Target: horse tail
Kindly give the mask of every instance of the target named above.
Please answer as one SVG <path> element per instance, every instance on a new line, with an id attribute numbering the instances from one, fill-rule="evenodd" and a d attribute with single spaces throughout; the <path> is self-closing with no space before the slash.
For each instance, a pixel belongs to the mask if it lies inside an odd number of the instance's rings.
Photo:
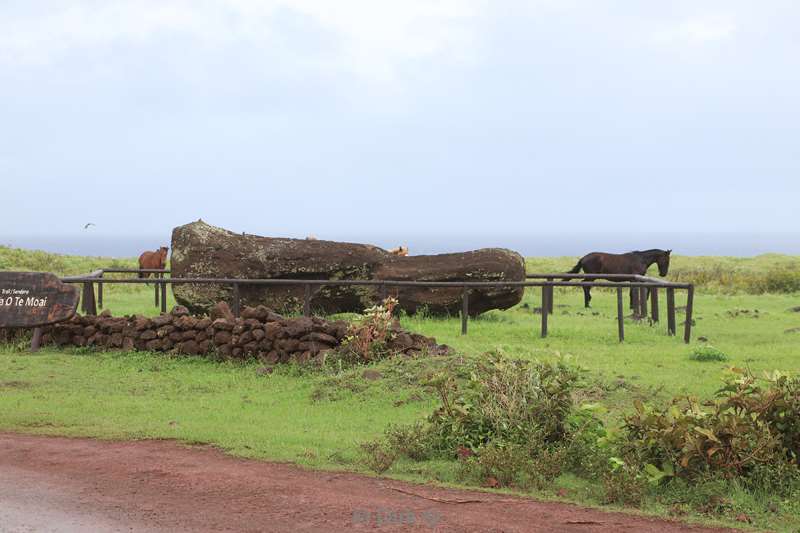
<path id="1" fill-rule="evenodd" d="M 581 258 L 577 263 L 570 271 L 566 272 L 566 273 L 571 274 L 576 274 L 580 272 L 583 267 L 583 258 Z M 564 281 L 570 281 L 570 278 L 565 278 L 561 280 Z"/>

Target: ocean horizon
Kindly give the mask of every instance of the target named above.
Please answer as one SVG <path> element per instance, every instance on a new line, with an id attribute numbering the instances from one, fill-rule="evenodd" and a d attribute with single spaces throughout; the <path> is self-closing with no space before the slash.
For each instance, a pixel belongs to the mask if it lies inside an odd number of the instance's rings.
<path id="1" fill-rule="evenodd" d="M 652 248 L 672 249 L 676 255 L 704 256 L 731 256 L 748 257 L 771 253 L 800 255 L 800 233 L 745 234 L 741 233 L 709 234 L 693 233 L 667 233 L 621 235 L 612 233 L 578 234 L 564 234 L 548 235 L 507 235 L 503 236 L 475 235 L 433 235 L 377 236 L 348 234 L 332 235 L 316 235 L 318 239 L 371 244 L 389 249 L 401 245 L 408 246 L 412 255 L 460 252 L 482 248 L 499 247 L 512 249 L 527 257 L 566 256 L 579 256 L 594 251 L 606 251 L 615 253 Z M 143 251 L 155 249 L 163 245 L 170 245 L 170 237 L 156 236 L 116 236 L 100 234 L 54 236 L 30 235 L 0 235 L 0 245 L 62 254 L 127 258 L 136 257 Z M 290 235 L 275 235 L 276 237 L 303 238 Z"/>

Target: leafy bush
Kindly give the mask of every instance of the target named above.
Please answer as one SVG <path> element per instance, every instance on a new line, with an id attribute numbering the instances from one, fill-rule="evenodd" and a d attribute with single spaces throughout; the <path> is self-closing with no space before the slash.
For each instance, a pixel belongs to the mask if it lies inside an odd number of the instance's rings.
<path id="1" fill-rule="evenodd" d="M 701 362 L 716 361 L 727 361 L 728 357 L 724 352 L 710 345 L 696 347 L 690 355 L 690 359 Z"/>
<path id="2" fill-rule="evenodd" d="M 490 353 L 485 359 L 466 366 L 458 376 L 440 372 L 428 383 L 439 396 L 440 406 L 425 420 L 412 425 L 390 427 L 382 438 L 364 445 L 367 466 L 376 471 L 385 471 L 398 456 L 417 461 L 458 458 L 460 479 L 485 486 L 545 489 L 565 472 L 600 482 L 597 500 L 636 507 L 653 500 L 680 512 L 694 511 L 712 515 L 738 517 L 762 516 L 786 508 L 787 514 L 800 493 L 800 380 L 776 372 L 761 378 L 735 368 L 713 399 L 704 402 L 688 397 L 677 398 L 666 406 L 650 407 L 637 400 L 618 431 L 608 430 L 599 419 L 600 406 L 574 406 L 579 373 L 561 363 L 549 364 L 512 360 Z"/>
<path id="3" fill-rule="evenodd" d="M 395 333 L 392 328 L 394 320 L 393 314 L 399 300 L 389 297 L 380 305 L 374 306 L 365 310 L 361 319 L 350 325 L 350 330 L 337 350 L 338 360 L 349 364 L 368 363 L 382 359 L 390 355 L 387 343 Z"/>
<path id="4" fill-rule="evenodd" d="M 364 464 L 371 470 L 378 474 L 382 474 L 390 468 L 396 459 L 396 453 L 382 442 L 378 441 L 369 441 L 361 444 L 361 450 Z"/>
<path id="5" fill-rule="evenodd" d="M 390 426 L 385 432 L 386 440 L 391 449 L 395 450 L 399 454 L 407 457 L 415 461 L 422 461 L 431 458 L 431 454 L 429 434 L 421 421 L 411 425 Z"/>
<path id="6" fill-rule="evenodd" d="M 476 478 L 481 482 L 491 478 L 497 484 L 523 487 L 540 486 L 559 476 L 566 464 L 591 469 L 588 450 L 592 448 L 597 437 L 604 434 L 601 424 L 590 411 L 577 409 L 573 405 L 572 395 L 578 376 L 578 372 L 562 363 L 533 363 L 505 358 L 497 354 L 487 354 L 486 359 L 476 362 L 465 379 L 457 380 L 453 373 L 438 372 L 427 384 L 437 392 L 441 403 L 425 422 L 404 426 L 391 426 L 381 441 L 395 453 L 417 461 L 438 457 L 462 459 L 461 475 L 466 478 Z M 372 442 L 372 449 L 380 448 L 381 442 Z"/>
<path id="7" fill-rule="evenodd" d="M 490 355 L 485 361 L 479 361 L 466 383 L 462 387 L 446 374 L 438 376 L 432 383 L 439 394 L 441 405 L 429 418 L 430 429 L 439 440 L 438 449 L 452 453 L 460 446 L 475 450 L 495 439 L 520 444 L 535 442 L 546 444 L 562 441 L 567 435 L 567 418 L 573 407 L 571 394 L 578 376 L 577 372 L 562 363 L 543 363 L 533 364 L 526 361 L 507 359 L 498 355 Z"/>
<path id="8" fill-rule="evenodd" d="M 483 447 L 475 454 L 465 458 L 460 472 L 462 479 L 471 479 L 479 483 L 495 486 L 515 486 L 521 488 L 542 488 L 553 482 L 562 472 L 566 449 L 562 445 L 549 448 L 538 448 L 535 443 L 523 444 L 507 443 L 499 440 L 495 440 Z"/>
<path id="9" fill-rule="evenodd" d="M 648 488 L 647 477 L 638 465 L 625 462 L 617 457 L 613 457 L 608 460 L 607 469 L 601 473 L 604 491 L 604 502 L 635 506 L 639 506 L 645 497 Z"/>
<path id="10" fill-rule="evenodd" d="M 796 467 L 800 441 L 800 381 L 777 373 L 759 381 L 749 373 L 737 369 L 718 392 L 714 401 L 701 404 L 694 398 L 678 398 L 666 409 L 654 409 L 636 401 L 634 414 L 625 418 L 626 437 L 622 445 L 622 453 L 628 459 L 650 467 L 653 472 L 668 472 L 682 478 L 693 479 L 709 474 L 718 474 L 726 478 L 740 477 L 747 478 L 765 466 L 772 468 Z"/>
<path id="11" fill-rule="evenodd" d="M 759 287 L 763 292 L 774 293 L 791 293 L 800 291 L 800 270 L 796 269 L 781 269 L 768 271 L 763 280 L 763 285 Z"/>
<path id="12" fill-rule="evenodd" d="M 749 372 L 734 368 L 735 379 L 728 379 L 725 385 L 716 395 L 722 399 L 722 405 L 742 416 L 754 416 L 766 423 L 771 433 L 777 436 L 787 459 L 796 464 L 800 464 L 800 378 L 788 376 L 780 372 L 776 371 L 759 380 Z"/>

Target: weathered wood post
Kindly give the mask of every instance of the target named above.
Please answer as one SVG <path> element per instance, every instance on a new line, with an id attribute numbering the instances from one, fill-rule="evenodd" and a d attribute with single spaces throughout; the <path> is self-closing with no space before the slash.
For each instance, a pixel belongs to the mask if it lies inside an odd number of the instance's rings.
<path id="1" fill-rule="evenodd" d="M 542 289 L 541 318 L 541 337 L 546 338 L 548 334 L 548 320 L 549 310 L 549 292 L 547 286 L 543 284 Z"/>
<path id="2" fill-rule="evenodd" d="M 41 327 L 37 327 L 33 329 L 33 334 L 32 338 L 30 352 L 36 352 L 40 349 L 42 336 L 43 332 Z"/>
<path id="3" fill-rule="evenodd" d="M 153 277 L 155 281 L 154 288 L 154 304 L 156 308 L 160 307 L 160 301 L 159 297 L 160 289 L 158 282 L 158 273 L 153 273 Z"/>
<path id="4" fill-rule="evenodd" d="M 676 333 L 676 320 L 675 297 L 675 289 L 672 287 L 667 287 L 667 308 L 668 334 L 673 337 Z"/>
<path id="5" fill-rule="evenodd" d="M 651 307 L 651 319 L 653 323 L 658 323 L 660 319 L 659 300 L 659 290 L 657 286 L 650 287 Z"/>
<path id="6" fill-rule="evenodd" d="M 552 285 L 548 287 L 548 314 L 554 314 L 554 288 Z M 554 278 L 547 278 L 547 282 L 552 282 Z"/>
<path id="7" fill-rule="evenodd" d="M 462 289 L 462 299 L 461 322 L 461 335 L 467 335 L 468 322 L 469 304 L 469 299 L 468 290 L 465 285 Z"/>
<path id="8" fill-rule="evenodd" d="M 624 292 L 623 288 L 617 288 L 617 312 L 618 328 L 619 342 L 623 342 L 624 340 Z"/>
<path id="9" fill-rule="evenodd" d="M 639 297 L 640 311 L 639 316 L 643 319 L 647 319 L 648 315 L 647 302 L 648 291 L 646 286 L 640 286 L 638 290 L 639 290 Z"/>
<path id="10" fill-rule="evenodd" d="M 311 285 L 307 283 L 304 286 L 304 295 L 303 310 L 303 314 L 306 318 L 311 316 Z"/>
<path id="11" fill-rule="evenodd" d="M 241 312 L 241 301 L 240 288 L 238 282 L 233 284 L 232 312 L 234 316 L 238 318 Z"/>
<path id="12" fill-rule="evenodd" d="M 693 316 L 694 285 L 689 285 L 687 292 L 687 296 L 686 317 L 684 337 L 684 342 L 688 344 L 691 340 L 691 335 Z"/>
<path id="13" fill-rule="evenodd" d="M 98 307 L 103 310 L 103 284 L 102 279 L 104 275 L 104 273 L 101 269 L 99 276 L 98 283 L 98 295 L 97 293 L 98 301 Z"/>
<path id="14" fill-rule="evenodd" d="M 92 282 L 83 282 L 82 309 L 86 315 L 97 315 L 97 310 L 95 296 L 94 285 Z"/>
<path id="15" fill-rule="evenodd" d="M 162 272 L 159 276 L 160 281 L 159 285 L 161 296 L 161 312 L 166 314 L 167 308 L 167 284 Z"/>

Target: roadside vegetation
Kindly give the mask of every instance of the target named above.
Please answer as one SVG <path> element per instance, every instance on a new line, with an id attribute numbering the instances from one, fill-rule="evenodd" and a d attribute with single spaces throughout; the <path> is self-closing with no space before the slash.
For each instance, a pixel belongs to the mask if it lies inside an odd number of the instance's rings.
<path id="1" fill-rule="evenodd" d="M 684 520 L 718 523 L 736 527 L 793 531 L 800 529 L 800 477 L 797 466 L 800 438 L 800 382 L 797 377 L 800 330 L 800 294 L 773 290 L 760 294 L 710 284 L 696 294 L 695 338 L 690 346 L 666 334 L 666 324 L 626 320 L 626 343 L 616 341 L 614 293 L 598 290 L 592 309 L 584 310 L 579 289 L 558 289 L 548 339 L 538 338 L 540 292 L 530 289 L 521 304 L 506 312 L 489 312 L 469 322 L 469 334 L 461 337 L 459 317 L 399 316 L 402 326 L 454 347 L 452 355 L 432 357 L 388 357 L 382 347 L 390 320 L 377 308 L 366 316 L 340 315 L 368 328 L 368 334 L 354 334 L 347 348 L 321 368 L 287 365 L 266 367 L 260 362 L 235 363 L 160 354 L 45 349 L 36 355 L 26 354 L 24 342 L 0 347 L 0 430 L 105 438 L 174 438 L 186 442 L 211 443 L 239 456 L 294 462 L 314 468 L 356 470 L 416 481 L 482 487 L 612 508 L 628 508 Z M 64 258 L 62 262 L 0 247 L 1 269 L 54 270 L 61 274 L 78 274 L 112 264 L 104 258 Z M 156 314 L 151 286 L 106 286 L 105 305 L 116 315 L 135 313 Z M 576 258 L 529 260 L 529 271 L 565 271 Z M 771 266 L 778 271 L 795 259 L 783 256 Z M 693 267 L 700 271 L 713 264 L 702 257 Z M 751 260 L 770 270 L 756 258 L 738 261 L 744 271 Z M 673 259 L 673 269 L 680 276 L 682 258 Z M 115 265 L 129 268 L 136 263 L 129 259 Z"/>

